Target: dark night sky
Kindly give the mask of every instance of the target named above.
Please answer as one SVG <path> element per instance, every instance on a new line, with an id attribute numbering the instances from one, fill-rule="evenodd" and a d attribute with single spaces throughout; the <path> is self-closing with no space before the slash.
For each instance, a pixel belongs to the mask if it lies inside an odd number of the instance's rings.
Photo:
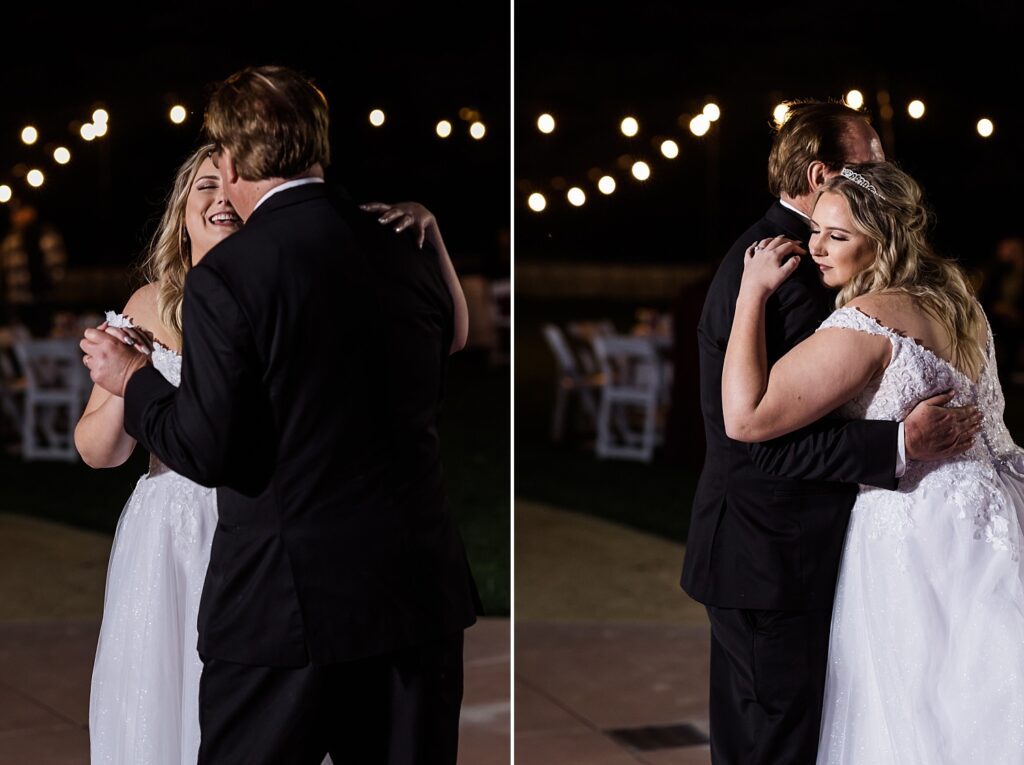
<path id="1" fill-rule="evenodd" d="M 509 106 L 509 22 L 493 26 L 480 16 L 478 6 L 456 1 L 441 8 L 338 4 L 339 23 L 318 21 L 310 3 L 297 4 L 289 17 L 287 4 L 258 2 L 195 6 L 144 4 L 122 19 L 87 9 L 60 14 L 53 7 L 4 11 L 5 36 L 0 74 L 4 104 L 0 112 L 0 182 L 10 183 L 18 196 L 35 200 L 44 217 L 58 224 L 68 241 L 71 265 L 128 264 L 135 258 L 158 213 L 176 167 L 199 138 L 203 104 L 210 84 L 247 65 L 279 62 L 302 70 L 322 88 L 331 104 L 333 166 L 330 178 L 343 183 L 356 199 L 418 199 L 436 212 L 452 252 L 485 271 L 499 268 L 499 231 L 508 228 Z M 110 135 L 88 145 L 68 128 L 73 120 L 87 119 L 98 104 L 111 112 Z M 464 105 L 479 110 L 489 132 L 483 141 L 471 140 L 457 114 Z M 17 165 L 42 167 L 48 179 L 38 192 L 14 176 Z M 69 146 L 73 162 L 60 169 L 43 149 L 49 144 Z M 193 110 L 189 121 L 179 127 L 169 123 L 168 108 L 179 100 Z M 17 136 L 27 122 L 37 126 L 43 136 L 36 147 L 24 147 Z M 373 129 L 366 119 L 371 108 L 379 106 L 388 114 L 384 128 Z M 440 141 L 433 126 L 444 117 L 456 124 L 452 138 Z"/>
<path id="2" fill-rule="evenodd" d="M 878 127 L 877 91 L 889 90 L 895 110 L 887 153 L 920 181 L 938 217 L 935 240 L 942 251 L 971 262 L 988 255 L 999 236 L 1024 230 L 1021 208 L 1022 139 L 1020 9 L 1008 3 L 962 3 L 948 15 L 930 6 L 912 10 L 844 4 L 761 4 L 753 11 L 719 3 L 636 2 L 612 5 L 549 4 L 522 0 L 516 3 L 515 217 L 517 258 L 679 262 L 714 259 L 769 205 L 765 176 L 772 106 L 784 98 L 839 98 L 852 86 L 862 90 Z M 619 191 L 603 199 L 585 176 L 591 166 L 614 171 L 615 159 L 625 153 L 652 163 L 652 178 L 644 187 L 618 172 Z M 711 138 L 697 139 L 675 123 L 680 114 L 697 112 L 709 98 L 721 105 L 723 115 Z M 557 175 L 588 190 L 588 205 L 575 210 L 548 184 Z M 662 158 L 650 139 L 662 135 L 676 139 L 682 151 L 674 162 Z M 617 132 L 620 119 L 631 112 L 641 120 L 641 134 L 629 140 Z M 525 208 L 526 194 L 535 190 L 546 192 L 550 207 L 539 216 Z M 552 136 L 542 136 L 533 125 L 542 111 L 554 113 L 560 126 Z M 989 116 L 997 126 L 992 139 L 981 140 L 973 127 L 980 116 Z M 906 116 L 906 103 L 920 97 L 928 110 L 919 123 Z"/>

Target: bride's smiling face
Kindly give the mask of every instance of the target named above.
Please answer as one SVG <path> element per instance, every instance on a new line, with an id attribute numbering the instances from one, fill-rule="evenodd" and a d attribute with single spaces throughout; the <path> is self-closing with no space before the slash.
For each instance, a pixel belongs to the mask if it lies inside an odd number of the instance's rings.
<path id="1" fill-rule="evenodd" d="M 220 175 L 210 158 L 206 158 L 199 167 L 188 194 L 185 211 L 185 225 L 191 245 L 191 259 L 194 266 L 213 246 L 236 231 L 241 227 L 241 220 L 223 192 Z"/>
<path id="2" fill-rule="evenodd" d="M 874 243 L 865 235 L 856 229 L 847 201 L 837 193 L 825 192 L 819 197 L 812 213 L 811 234 L 809 242 L 809 250 L 813 260 L 820 270 L 823 283 L 830 288 L 841 288 L 876 259 L 876 249 Z"/>

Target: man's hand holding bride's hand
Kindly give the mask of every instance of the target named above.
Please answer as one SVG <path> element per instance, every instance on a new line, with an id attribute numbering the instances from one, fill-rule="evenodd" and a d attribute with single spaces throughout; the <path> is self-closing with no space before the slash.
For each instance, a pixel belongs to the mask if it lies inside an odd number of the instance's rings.
<path id="1" fill-rule="evenodd" d="M 904 420 L 906 458 L 921 461 L 932 461 L 945 459 L 961 454 L 972 446 L 982 428 L 983 414 L 973 406 L 946 408 L 954 395 L 952 390 L 920 402 Z"/>
<path id="2" fill-rule="evenodd" d="M 745 294 L 752 299 L 766 300 L 796 270 L 800 260 L 799 255 L 807 252 L 799 242 L 780 235 L 753 243 L 745 252 L 744 267 L 740 290 L 741 295 Z"/>
<path id="3" fill-rule="evenodd" d="M 116 396 L 123 397 L 127 383 L 134 372 L 148 364 L 152 346 L 152 337 L 138 328 L 122 328 L 112 327 L 105 322 L 94 329 L 86 329 L 84 338 L 79 344 L 84 353 L 83 363 L 90 371 L 90 377 L 93 382 Z"/>
<path id="4" fill-rule="evenodd" d="M 390 204 L 377 202 L 359 205 L 361 209 L 368 212 L 381 214 L 377 221 L 383 225 L 394 224 L 394 232 L 399 233 L 411 227 L 416 235 L 417 246 L 422 249 L 425 240 L 437 227 L 436 219 L 432 213 L 422 205 L 415 202 L 405 202 Z"/>

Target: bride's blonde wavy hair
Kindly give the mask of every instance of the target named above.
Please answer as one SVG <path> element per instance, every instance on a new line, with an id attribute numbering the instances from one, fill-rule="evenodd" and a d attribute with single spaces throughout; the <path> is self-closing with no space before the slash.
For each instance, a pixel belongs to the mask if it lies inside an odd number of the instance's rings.
<path id="1" fill-rule="evenodd" d="M 951 340 L 951 358 L 954 365 L 973 379 L 977 377 L 985 363 L 984 352 L 977 342 L 984 320 L 967 277 L 956 263 L 935 253 L 926 238 L 932 217 L 924 202 L 920 186 L 907 174 L 891 163 L 863 163 L 846 166 L 873 186 L 877 194 L 841 174 L 833 177 L 819 190 L 818 196 L 827 192 L 838 194 L 847 201 L 856 228 L 875 245 L 876 259 L 840 289 L 835 302 L 837 309 L 864 293 L 902 292 L 916 298 L 923 309 L 945 327 Z"/>
<path id="2" fill-rule="evenodd" d="M 214 149 L 214 144 L 207 144 L 198 148 L 179 168 L 167 200 L 164 212 L 149 245 L 140 269 L 146 282 L 157 285 L 157 309 L 160 320 L 171 332 L 179 348 L 182 341 L 182 305 L 186 275 L 192 266 L 191 257 L 191 247 L 185 223 L 185 214 L 188 195 L 201 165 Z"/>

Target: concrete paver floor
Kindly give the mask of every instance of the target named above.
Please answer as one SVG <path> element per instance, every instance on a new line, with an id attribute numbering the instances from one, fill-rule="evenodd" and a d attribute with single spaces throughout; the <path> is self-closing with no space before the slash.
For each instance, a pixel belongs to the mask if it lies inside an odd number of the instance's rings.
<path id="1" fill-rule="evenodd" d="M 4 512 L 0 516 L 0 765 L 82 765 L 88 762 L 88 702 L 90 677 L 99 624 L 111 537 Z M 510 640 L 508 619 L 486 618 L 465 633 L 465 691 L 460 741 L 460 762 L 484 765 L 505 765 L 509 762 L 510 740 Z"/>

